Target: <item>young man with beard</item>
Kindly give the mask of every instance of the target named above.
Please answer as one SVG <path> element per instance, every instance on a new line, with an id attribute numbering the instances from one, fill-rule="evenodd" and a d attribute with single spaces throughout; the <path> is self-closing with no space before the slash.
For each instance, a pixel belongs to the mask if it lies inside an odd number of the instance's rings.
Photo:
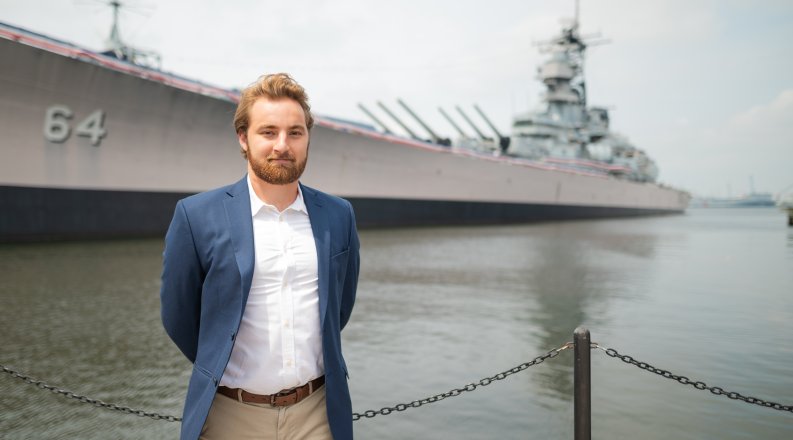
<path id="1" fill-rule="evenodd" d="M 352 413 L 340 333 L 350 317 L 356 293 L 359 265 L 359 244 L 352 207 L 347 201 L 302 185 L 298 180 L 306 166 L 313 119 L 304 89 L 286 74 L 265 75 L 243 91 L 233 121 L 243 156 L 248 160 L 248 175 L 237 183 L 178 201 L 166 238 L 161 289 L 162 319 L 167 333 L 193 365 L 184 408 L 181 439 L 352 439 Z"/>

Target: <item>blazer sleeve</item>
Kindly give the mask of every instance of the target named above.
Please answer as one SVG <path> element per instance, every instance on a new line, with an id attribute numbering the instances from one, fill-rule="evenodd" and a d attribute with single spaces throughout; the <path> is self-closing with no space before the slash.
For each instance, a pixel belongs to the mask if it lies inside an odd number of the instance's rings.
<path id="1" fill-rule="evenodd" d="M 195 246 L 193 234 L 183 202 L 179 201 L 176 206 L 174 216 L 166 235 L 163 262 L 162 282 L 160 295 L 162 322 L 168 335 L 182 352 L 191 362 L 195 362 L 198 341 L 203 273 Z"/>
<path id="2" fill-rule="evenodd" d="M 350 242 L 349 246 L 350 252 L 348 259 L 347 272 L 344 279 L 344 285 L 342 290 L 342 294 L 340 312 L 340 328 L 344 328 L 350 317 L 355 301 L 360 264 L 360 258 L 359 251 L 360 245 L 357 230 L 354 212 L 352 205 L 348 203 L 350 214 L 349 220 L 350 224 L 349 238 Z"/>

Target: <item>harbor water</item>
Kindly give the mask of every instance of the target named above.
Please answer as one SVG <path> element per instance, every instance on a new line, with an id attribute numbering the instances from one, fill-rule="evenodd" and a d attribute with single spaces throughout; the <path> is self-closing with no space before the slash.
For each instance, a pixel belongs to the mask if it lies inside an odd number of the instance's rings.
<path id="1" fill-rule="evenodd" d="M 432 396 L 504 371 L 568 342 L 579 324 L 590 328 L 593 341 L 673 373 L 739 393 L 787 405 L 793 405 L 793 234 L 781 212 L 773 209 L 693 209 L 680 216 L 499 226 L 361 230 L 362 265 L 357 304 L 343 336 L 354 410 L 361 412 Z M 51 384 L 104 401 L 165 414 L 180 415 L 190 366 L 163 332 L 158 314 L 162 239 L 0 246 L 0 330 L 3 338 L 0 362 Z M 793 413 L 759 407 L 694 389 L 592 351 L 592 438 L 691 439 L 793 439 Z M 354 422 L 357 439 L 570 439 L 573 433 L 572 358 L 570 349 L 552 359 L 483 388 L 422 407 Z M 3 373 L 0 380 L 0 439 L 176 439 L 180 424 L 143 418 L 95 407 L 42 390 Z"/>

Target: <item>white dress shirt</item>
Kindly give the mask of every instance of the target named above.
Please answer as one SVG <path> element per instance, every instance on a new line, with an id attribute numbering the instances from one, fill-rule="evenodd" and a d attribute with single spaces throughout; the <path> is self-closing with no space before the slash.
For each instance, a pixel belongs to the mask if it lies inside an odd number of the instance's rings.
<path id="1" fill-rule="evenodd" d="M 250 195 L 255 251 L 254 273 L 247 302 L 230 359 L 220 384 L 232 388 L 240 388 L 256 394 L 272 394 L 302 385 L 324 374 L 319 312 L 317 251 L 307 211 L 300 188 L 296 200 L 282 212 L 260 200 L 253 190 L 249 175 L 248 186 Z"/>

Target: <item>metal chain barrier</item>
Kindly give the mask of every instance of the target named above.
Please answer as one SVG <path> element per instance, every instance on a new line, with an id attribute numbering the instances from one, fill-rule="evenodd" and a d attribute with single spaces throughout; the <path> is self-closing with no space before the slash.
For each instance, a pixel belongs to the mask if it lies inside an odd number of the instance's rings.
<path id="1" fill-rule="evenodd" d="M 110 403 L 106 403 L 100 400 L 91 398 L 73 393 L 73 392 L 50 385 L 0 364 L 2 371 L 29 384 L 33 385 L 41 389 L 50 391 L 55 394 L 59 394 L 69 398 L 101 408 L 118 411 L 125 413 L 132 414 L 142 417 L 146 417 L 157 420 L 163 420 L 171 422 L 181 422 L 181 417 L 177 417 L 170 415 L 163 415 L 138 409 L 135 409 Z"/>
<path id="2" fill-rule="evenodd" d="M 391 407 L 384 407 L 379 410 L 369 410 L 359 413 L 352 413 L 353 422 L 364 418 L 372 418 L 378 415 L 386 415 L 407 410 L 443 400 L 449 397 L 456 397 L 466 392 L 470 392 L 539 364 L 548 359 L 558 356 L 561 352 L 575 346 L 571 341 L 560 347 L 552 350 L 529 361 L 497 374 L 446 392 L 408 403 L 401 403 Z M 615 358 L 644 370 L 695 388 L 699 390 L 706 390 L 714 394 L 760 406 L 793 413 L 793 405 L 784 405 L 749 396 L 745 396 L 739 393 L 727 391 L 722 388 L 709 386 L 702 381 L 694 381 L 684 376 L 676 375 L 668 371 L 637 360 L 630 356 L 621 354 L 614 349 L 602 347 L 596 343 L 592 343 L 590 348 L 603 350 L 608 356 Z M 73 392 L 50 385 L 0 364 L 3 372 L 41 389 L 102 408 L 153 419 L 171 422 L 182 422 L 181 417 L 160 414 L 110 403 L 80 395 Z"/>
<path id="3" fill-rule="evenodd" d="M 372 418 L 379 414 L 387 415 L 395 411 L 400 412 L 410 408 L 415 408 L 442 400 L 448 397 L 454 397 L 466 392 L 472 391 L 481 386 L 486 386 L 495 381 L 502 380 L 511 375 L 543 362 L 547 359 L 558 356 L 561 352 L 573 346 L 571 341 L 558 348 L 550 351 L 532 360 L 490 377 L 482 379 L 477 383 L 471 383 L 461 388 L 454 389 L 447 392 L 423 399 L 414 401 L 408 404 L 398 404 L 393 407 L 384 407 L 378 411 L 368 410 L 362 413 L 353 413 L 353 422 L 363 418 Z M 27 383 L 51 392 L 105 409 L 114 410 L 143 417 L 172 422 L 181 422 L 182 418 L 169 415 L 164 415 L 105 402 L 84 396 L 50 385 L 0 364 L 4 372 Z"/>
<path id="4" fill-rule="evenodd" d="M 676 381 L 684 385 L 688 385 L 703 391 L 707 390 L 715 395 L 724 396 L 733 400 L 740 400 L 747 403 L 782 411 L 793 412 L 793 405 L 784 405 L 749 396 L 745 396 L 739 393 L 727 391 L 720 387 L 710 386 L 700 381 L 694 381 L 684 376 L 676 375 L 666 370 L 661 369 L 637 360 L 630 356 L 618 353 L 615 349 L 602 347 L 596 344 L 592 344 L 592 348 L 596 348 L 602 350 L 609 356 L 613 358 L 619 359 L 626 363 L 633 365 L 643 370 L 654 373 L 665 378 Z"/>
<path id="5" fill-rule="evenodd" d="M 496 381 L 502 380 L 509 376 L 541 363 L 548 359 L 556 357 L 563 351 L 573 347 L 573 342 L 568 342 L 560 347 L 552 350 L 527 362 L 497 374 L 493 376 L 484 378 L 476 383 L 470 383 L 460 388 L 453 389 L 447 392 L 407 403 L 401 403 L 391 407 L 384 407 L 379 410 L 368 410 L 361 413 L 353 413 L 353 421 L 357 421 L 363 417 L 368 418 L 372 418 L 378 415 L 388 415 L 394 412 L 401 412 L 411 408 L 417 408 L 430 403 L 434 403 L 449 397 L 455 397 L 460 395 L 465 392 L 473 391 L 481 386 L 486 386 Z"/>

